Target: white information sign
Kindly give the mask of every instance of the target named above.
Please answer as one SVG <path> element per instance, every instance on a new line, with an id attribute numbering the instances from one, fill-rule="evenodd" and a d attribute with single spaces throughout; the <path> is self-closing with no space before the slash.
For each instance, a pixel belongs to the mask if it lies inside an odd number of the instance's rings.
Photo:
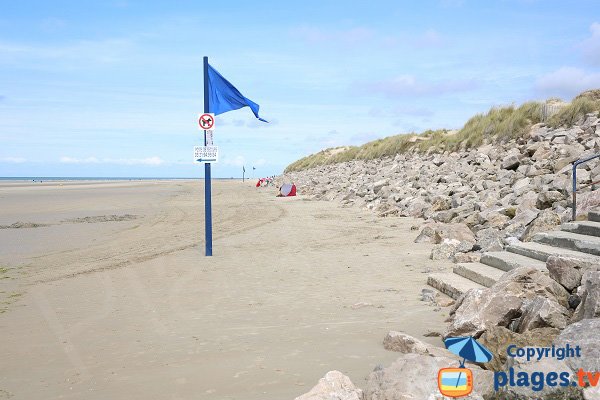
<path id="1" fill-rule="evenodd" d="M 211 130 L 207 130 L 206 133 L 206 145 L 209 146 L 214 146 L 213 133 L 213 131 Z"/>
<path id="2" fill-rule="evenodd" d="M 218 146 L 194 146 L 194 163 L 216 163 L 218 160 Z"/>

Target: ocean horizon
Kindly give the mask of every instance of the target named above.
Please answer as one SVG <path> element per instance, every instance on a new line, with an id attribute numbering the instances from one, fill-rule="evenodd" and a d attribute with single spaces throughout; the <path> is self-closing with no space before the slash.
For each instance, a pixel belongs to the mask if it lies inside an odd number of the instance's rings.
<path id="1" fill-rule="evenodd" d="M 57 177 L 29 176 L 27 177 L 0 177 L 0 181 L 91 181 L 118 181 L 123 180 L 127 181 L 138 180 L 204 180 L 204 177 Z M 220 177 L 218 178 L 212 177 L 212 180 L 224 180 L 243 179 L 240 177 L 232 177 L 226 178 Z"/>

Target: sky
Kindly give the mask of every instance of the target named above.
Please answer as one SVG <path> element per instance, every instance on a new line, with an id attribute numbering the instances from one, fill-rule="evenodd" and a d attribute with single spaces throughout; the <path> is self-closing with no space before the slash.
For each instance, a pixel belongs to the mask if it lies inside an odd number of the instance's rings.
<path id="1" fill-rule="evenodd" d="M 194 1 L 0 1 L 0 177 L 38 176 L 89 177 L 203 177 L 204 169 L 193 161 L 193 147 L 204 142 L 196 120 L 203 109 L 202 57 L 208 55 L 210 64 L 249 98 L 260 105 L 260 115 L 271 123 L 258 122 L 248 107 L 216 116 L 214 140 L 219 147 L 219 162 L 213 165 L 213 177 L 240 177 L 244 165 L 248 175 L 256 177 L 278 174 L 294 160 L 328 147 L 361 144 L 381 137 L 438 128 L 459 129 L 470 117 L 491 107 L 559 97 L 567 101 L 585 89 L 600 88 L 600 15 L 597 1 L 517 0 L 489 1 L 449 0 L 399 1 L 238 1 L 216 2 Z"/>

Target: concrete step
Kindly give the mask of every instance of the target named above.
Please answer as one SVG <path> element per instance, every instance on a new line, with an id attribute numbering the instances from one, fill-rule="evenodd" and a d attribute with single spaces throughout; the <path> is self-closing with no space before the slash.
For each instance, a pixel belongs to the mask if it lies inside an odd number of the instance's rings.
<path id="1" fill-rule="evenodd" d="M 557 231 L 552 232 L 538 233 L 532 239 L 534 242 L 546 244 L 556 247 L 573 250 L 595 255 L 600 255 L 600 237 L 588 236 L 569 232 Z"/>
<path id="2" fill-rule="evenodd" d="M 549 256 L 562 256 L 578 258 L 600 262 L 600 257 L 577 251 L 560 248 L 540 243 L 532 242 L 517 242 L 510 243 L 510 245 L 505 248 L 509 252 L 522 255 L 527 257 L 536 259 L 544 262 L 544 264 Z"/>
<path id="3" fill-rule="evenodd" d="M 473 288 L 485 288 L 481 285 L 463 277 L 450 272 L 445 273 L 436 273 L 428 275 L 427 284 L 456 300 L 465 292 Z"/>
<path id="4" fill-rule="evenodd" d="M 513 252 L 503 251 L 499 251 L 497 252 L 488 252 L 483 254 L 480 260 L 481 263 L 504 271 L 508 271 L 518 267 L 531 266 L 541 269 L 545 269 L 545 261 L 543 261 Z"/>
<path id="5" fill-rule="evenodd" d="M 457 264 L 453 269 L 454 273 L 486 287 L 490 287 L 506 272 L 494 267 L 477 262 L 474 263 L 465 263 Z"/>
<path id="6" fill-rule="evenodd" d="M 600 211 L 590 211 L 588 214 L 588 219 L 589 221 L 600 222 Z"/>
<path id="7" fill-rule="evenodd" d="M 600 222 L 592 221 L 580 221 L 576 222 L 571 222 L 561 225 L 561 230 L 567 232 L 575 233 L 584 235 L 600 237 Z"/>

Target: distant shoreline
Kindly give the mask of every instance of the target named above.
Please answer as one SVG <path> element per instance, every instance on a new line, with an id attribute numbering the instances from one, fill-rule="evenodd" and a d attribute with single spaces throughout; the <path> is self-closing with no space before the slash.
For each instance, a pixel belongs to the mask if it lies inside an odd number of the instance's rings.
<path id="1" fill-rule="evenodd" d="M 24 181 L 28 182 L 35 181 L 125 181 L 158 180 L 204 180 L 204 177 L 35 177 L 0 177 L 0 181 Z M 213 180 L 241 180 L 241 177 L 219 178 L 212 177 Z"/>

